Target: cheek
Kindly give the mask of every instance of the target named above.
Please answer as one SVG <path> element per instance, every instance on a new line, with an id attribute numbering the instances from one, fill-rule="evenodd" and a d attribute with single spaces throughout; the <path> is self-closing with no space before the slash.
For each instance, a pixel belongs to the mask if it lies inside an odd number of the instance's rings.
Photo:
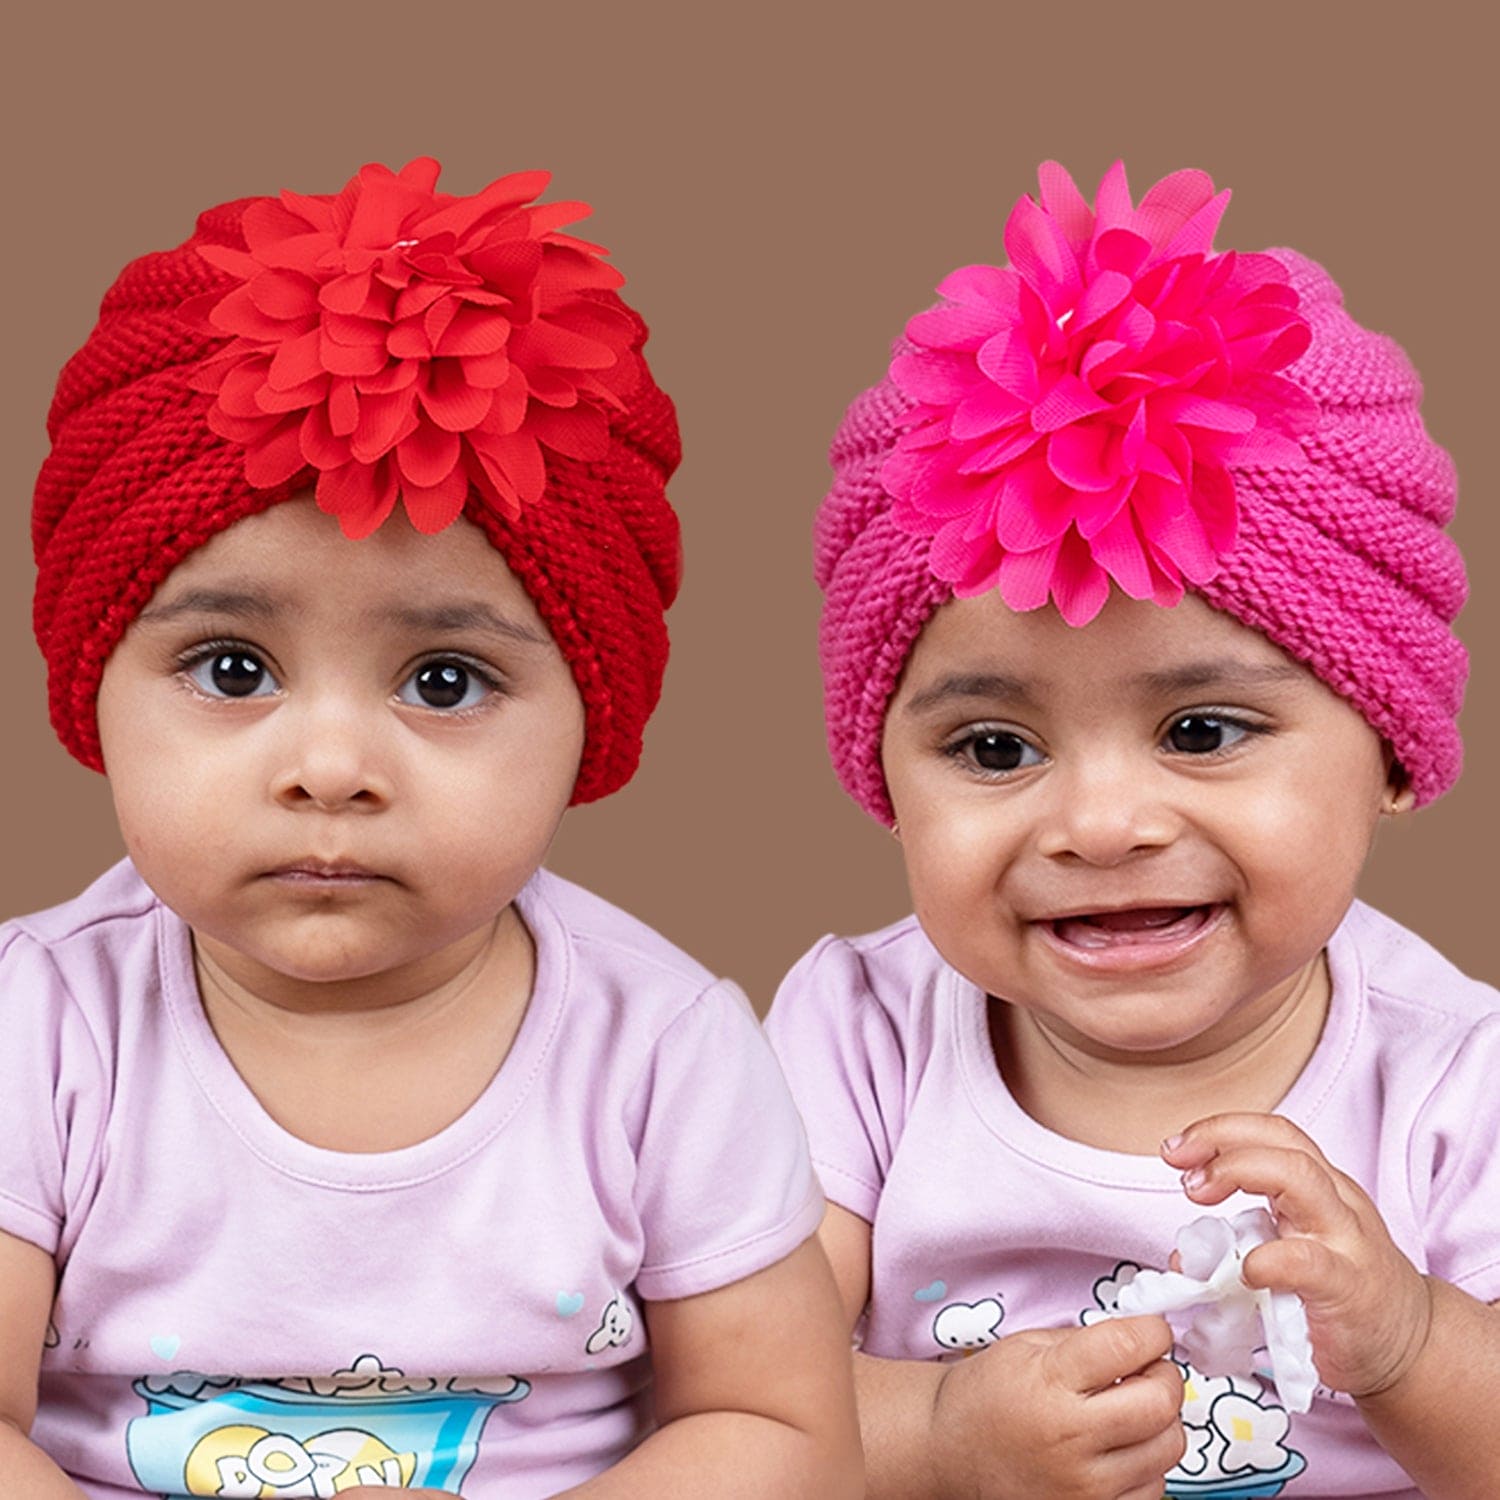
<path id="1" fill-rule="evenodd" d="M 454 757 L 441 784 L 430 761 L 414 767 L 411 785 L 422 787 L 421 796 L 441 802 L 442 808 L 432 807 L 466 849 L 466 858 L 481 863 L 517 864 L 529 859 L 538 863 L 572 797 L 583 749 L 583 721 L 581 703 L 576 714 L 564 712 L 528 716 L 505 726 L 506 731 L 480 753 L 462 752 Z"/>
<path id="2" fill-rule="evenodd" d="M 992 821 L 976 813 L 972 816 L 935 819 L 914 818 L 910 828 L 902 824 L 902 851 L 913 910 L 944 955 L 951 955 L 974 941 L 980 932 L 990 932 L 1000 910 L 999 891 L 1006 865 L 1004 833 L 988 825 Z"/>
<path id="3" fill-rule="evenodd" d="M 110 780 L 117 820 L 126 849 L 143 873 L 162 865 L 199 864 L 210 851 L 226 847 L 222 835 L 227 806 L 225 797 L 204 795 L 192 782 L 192 768 L 158 761 L 159 775 L 143 774 L 134 766 L 111 775 Z"/>
<path id="4" fill-rule="evenodd" d="M 1223 840 L 1263 895 L 1274 899 L 1289 924 L 1325 923 L 1329 911 L 1340 917 L 1352 896 L 1375 835 L 1384 785 L 1383 767 L 1356 759 L 1338 762 L 1342 769 L 1308 765 L 1264 791 L 1223 824 Z"/>

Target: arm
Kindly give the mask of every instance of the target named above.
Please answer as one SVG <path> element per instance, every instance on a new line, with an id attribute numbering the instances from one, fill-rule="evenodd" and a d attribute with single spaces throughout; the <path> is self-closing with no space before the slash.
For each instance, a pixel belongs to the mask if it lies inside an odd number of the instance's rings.
<path id="1" fill-rule="evenodd" d="M 1163 1476 L 1183 1454 L 1182 1385 L 1176 1367 L 1164 1359 L 1172 1344 L 1166 1321 L 1153 1317 L 1112 1321 L 1084 1329 L 1022 1331 L 954 1364 L 853 1355 L 870 1500 L 1028 1500 L 1037 1495 L 1085 1495 L 1106 1500 L 1160 1500 Z M 871 1230 L 868 1222 L 832 1205 L 820 1230 L 839 1284 L 847 1327 L 864 1311 L 869 1292 Z"/>
<path id="2" fill-rule="evenodd" d="M 1248 1285 L 1298 1293 L 1306 1307 L 1315 1360 L 1323 1383 L 1353 1396 L 1371 1432 L 1431 1500 L 1482 1500 L 1493 1493 L 1493 1478 L 1500 1470 L 1500 1307 L 1484 1304 L 1437 1278 L 1421 1275 L 1395 1245 L 1375 1205 L 1355 1181 L 1333 1167 L 1305 1134 L 1284 1118 L 1234 1113 L 1200 1121 L 1162 1148 L 1167 1161 L 1184 1171 L 1185 1192 L 1198 1204 L 1218 1204 L 1236 1190 L 1267 1196 L 1282 1236 L 1247 1255 L 1242 1273 Z M 1465 1394 L 1462 1403 L 1451 1398 L 1460 1371 Z"/>
<path id="3" fill-rule="evenodd" d="M 28 1496 L 28 1500 L 82 1500 L 82 1492 L 29 1438 L 36 1411 L 38 1372 L 55 1285 L 55 1268 L 50 1256 L 33 1244 L 0 1231 L 0 1494 Z"/>
<path id="4" fill-rule="evenodd" d="M 658 1429 L 613 1468 L 567 1493 L 588 1500 L 713 1495 L 724 1500 L 758 1500 L 766 1494 L 811 1500 L 837 1500 L 862 1494 L 860 1458 L 845 1340 L 833 1279 L 816 1240 L 808 1240 L 779 1263 L 728 1286 L 702 1295 L 647 1304 Z"/>

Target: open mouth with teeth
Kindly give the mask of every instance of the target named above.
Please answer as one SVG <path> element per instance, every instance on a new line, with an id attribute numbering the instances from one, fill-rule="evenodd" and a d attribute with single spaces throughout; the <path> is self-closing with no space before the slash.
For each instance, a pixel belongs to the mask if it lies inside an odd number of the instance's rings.
<path id="1" fill-rule="evenodd" d="M 1053 934 L 1060 942 L 1075 948 L 1098 950 L 1172 945 L 1188 939 L 1206 926 L 1220 908 L 1216 905 L 1142 907 L 1115 911 L 1077 914 L 1054 919 L 1049 924 Z"/>

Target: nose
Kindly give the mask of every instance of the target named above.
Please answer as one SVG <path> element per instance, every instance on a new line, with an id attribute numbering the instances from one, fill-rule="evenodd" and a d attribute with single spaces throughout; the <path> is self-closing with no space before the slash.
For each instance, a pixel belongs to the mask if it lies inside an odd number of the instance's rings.
<path id="1" fill-rule="evenodd" d="M 1047 782 L 1050 799 L 1038 848 L 1047 857 L 1105 868 L 1117 866 L 1146 853 L 1166 847 L 1179 835 L 1180 818 L 1151 768 L 1132 756 L 1098 753 L 1056 768 Z"/>
<path id="2" fill-rule="evenodd" d="M 313 700 L 286 706 L 278 716 L 280 737 L 271 790 L 277 804 L 292 809 L 308 808 L 326 811 L 376 811 L 388 804 L 392 790 L 381 726 L 346 698 L 330 693 Z"/>

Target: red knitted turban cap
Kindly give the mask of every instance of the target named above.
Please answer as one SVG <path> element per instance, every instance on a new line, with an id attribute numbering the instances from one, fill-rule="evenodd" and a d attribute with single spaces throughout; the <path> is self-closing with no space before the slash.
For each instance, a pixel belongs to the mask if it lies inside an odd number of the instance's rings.
<path id="1" fill-rule="evenodd" d="M 669 646 L 664 617 L 680 578 L 679 526 L 664 489 L 681 456 L 674 410 L 642 358 L 647 326 L 613 291 L 621 279 L 593 246 L 556 231 L 588 211 L 581 203 L 532 204 L 547 175 L 514 174 L 465 199 L 435 191 L 438 165 L 423 158 L 396 173 L 368 166 L 337 196 L 240 199 L 206 211 L 182 246 L 132 261 L 104 297 L 97 327 L 62 372 L 48 420 L 52 445 L 34 495 L 35 631 L 48 665 L 51 719 L 66 749 L 90 768 L 103 770 L 94 706 L 105 663 L 129 625 L 178 562 L 234 522 L 312 489 L 351 537 L 372 532 L 400 501 L 419 530 L 435 533 L 461 514 L 480 527 L 530 594 L 570 664 L 586 710 L 586 743 L 572 801 L 592 801 L 624 785 L 638 764 L 643 728 L 658 699 Z"/>

